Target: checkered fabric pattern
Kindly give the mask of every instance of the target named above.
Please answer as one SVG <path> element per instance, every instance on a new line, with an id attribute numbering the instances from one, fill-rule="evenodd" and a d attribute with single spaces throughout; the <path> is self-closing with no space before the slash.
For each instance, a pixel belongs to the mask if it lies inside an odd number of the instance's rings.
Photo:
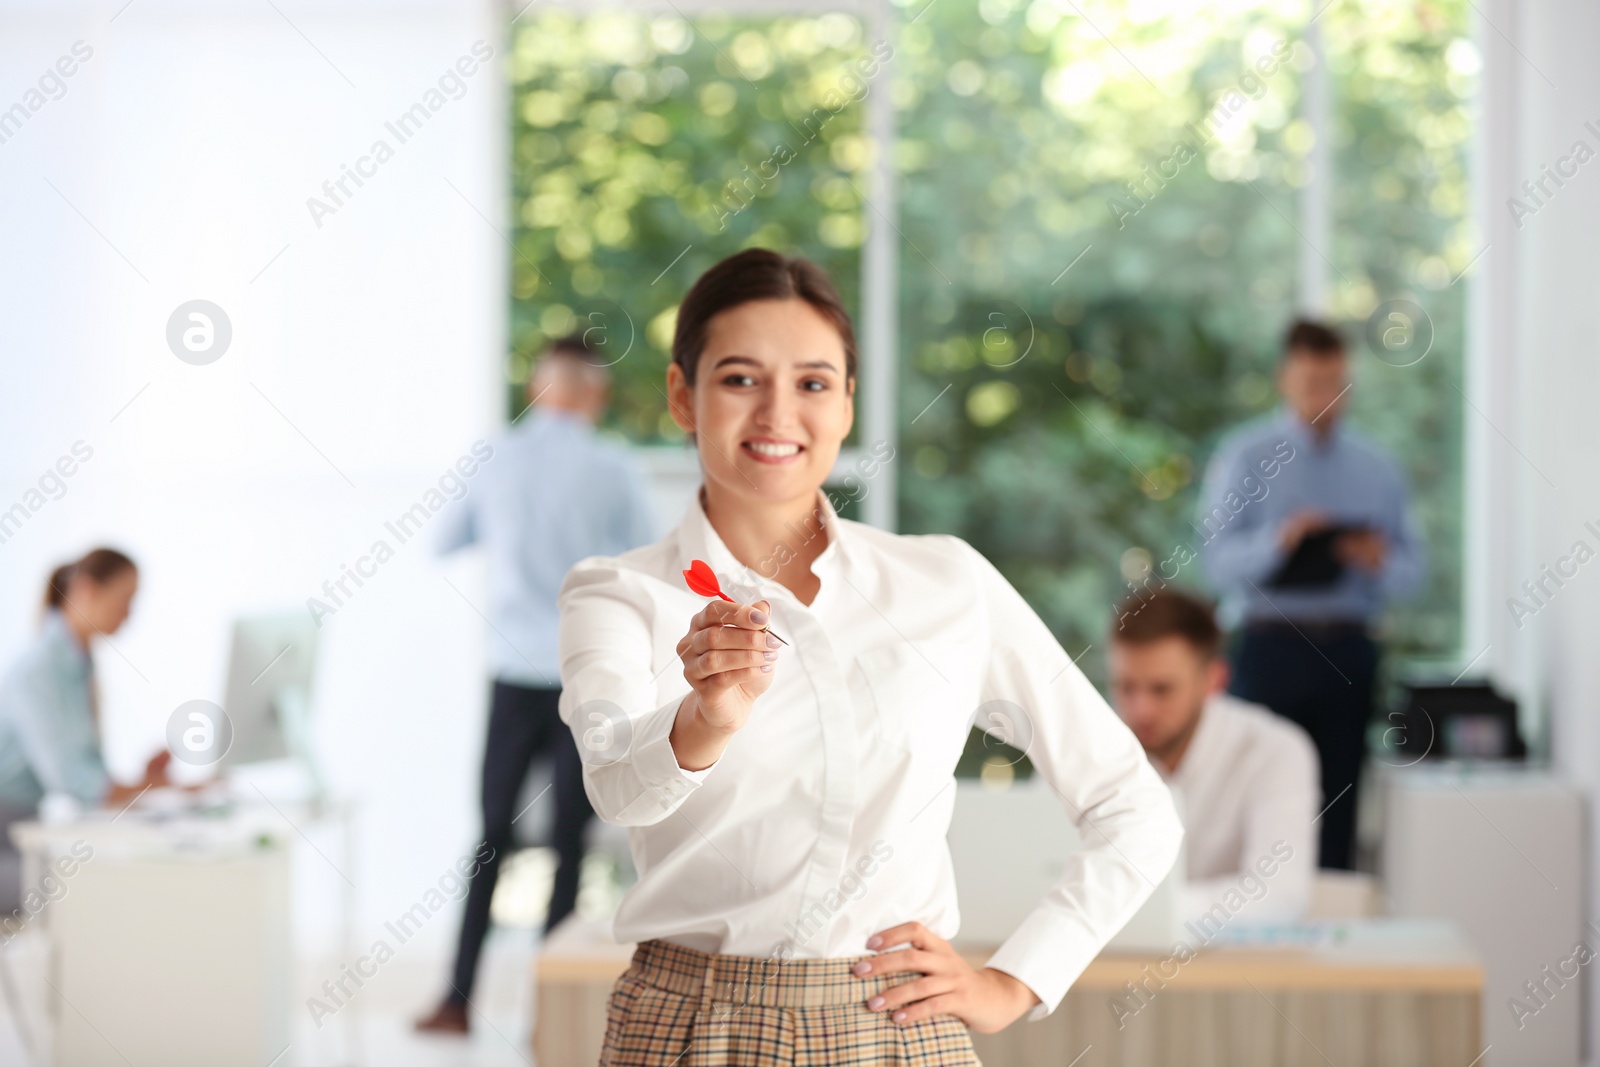
<path id="1" fill-rule="evenodd" d="M 797 960 L 707 954 L 660 941 L 640 943 L 629 969 L 619 978 L 609 998 L 607 1027 L 600 1067 L 857 1067 L 861 1065 L 904 1065 L 914 1067 L 979 1067 L 967 1028 L 956 1016 L 945 1014 L 911 1025 L 893 1023 L 886 1012 L 868 1011 L 866 999 L 917 974 L 856 977 L 849 969 L 860 958 Z"/>

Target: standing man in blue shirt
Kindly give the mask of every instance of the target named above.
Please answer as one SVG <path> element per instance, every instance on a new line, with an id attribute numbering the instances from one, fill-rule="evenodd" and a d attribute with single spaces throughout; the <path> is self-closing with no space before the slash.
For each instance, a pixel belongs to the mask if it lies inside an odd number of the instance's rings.
<path id="1" fill-rule="evenodd" d="M 443 521 L 438 549 L 445 553 L 472 544 L 481 544 L 489 557 L 492 693 L 482 777 L 483 843 L 477 854 L 490 853 L 470 881 L 450 991 L 433 1014 L 417 1022 L 419 1031 L 467 1033 L 468 1008 L 501 859 L 511 842 L 516 802 L 531 763 L 546 752 L 553 756 L 554 843 L 559 859 L 545 925 L 546 933 L 575 909 L 585 830 L 593 815 L 582 780 L 581 764 L 572 732 L 559 717 L 558 613 L 555 600 L 569 567 L 586 556 L 619 554 L 656 539 L 644 478 L 622 448 L 598 437 L 593 428 L 609 402 L 610 376 L 601 356 L 578 335 L 555 342 L 534 368 L 527 387 L 529 409 L 493 446 L 493 461 L 484 465 L 473 490 Z"/>
<path id="2" fill-rule="evenodd" d="M 1197 527 L 1207 540 L 1200 551 L 1202 565 L 1222 598 L 1224 619 L 1238 630 L 1230 691 L 1239 698 L 1264 705 L 1303 727 L 1313 737 L 1321 757 L 1324 813 L 1321 824 L 1320 865 L 1325 868 L 1352 868 L 1357 786 L 1365 752 L 1365 731 L 1372 712 L 1378 653 L 1372 626 L 1386 602 L 1414 593 L 1426 573 L 1425 555 L 1409 513 L 1407 486 L 1393 461 L 1374 443 L 1344 425 L 1343 410 L 1351 387 L 1349 361 L 1340 335 L 1323 324 L 1301 320 L 1288 329 L 1277 380 L 1284 407 L 1272 415 L 1235 431 L 1224 440 L 1211 460 L 1202 490 Z"/>

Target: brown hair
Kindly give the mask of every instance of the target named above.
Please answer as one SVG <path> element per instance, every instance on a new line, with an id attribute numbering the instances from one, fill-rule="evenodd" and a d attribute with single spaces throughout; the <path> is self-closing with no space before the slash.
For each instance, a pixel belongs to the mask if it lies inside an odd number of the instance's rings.
<path id="1" fill-rule="evenodd" d="M 74 576 L 83 575 L 100 584 L 110 581 L 125 570 L 135 570 L 136 566 L 130 557 L 115 549 L 101 547 L 91 551 L 79 560 L 59 566 L 52 572 L 48 580 L 43 602 L 45 609 L 58 609 L 65 603 L 66 590 Z"/>
<path id="2" fill-rule="evenodd" d="M 1142 645 L 1175 636 L 1182 638 L 1205 659 L 1213 659 L 1221 653 L 1222 636 L 1210 604 L 1194 596 L 1170 590 L 1162 589 L 1148 594 L 1129 597 L 1116 607 L 1116 616 L 1110 636 L 1115 643 Z"/>
<path id="3" fill-rule="evenodd" d="M 723 311 L 757 300 L 802 299 L 830 322 L 839 333 L 845 351 L 847 378 L 855 378 L 857 370 L 857 348 L 852 322 L 831 280 L 823 269 L 805 258 L 785 256 L 765 248 L 751 248 L 723 259 L 701 275 L 679 306 L 671 358 L 681 369 L 687 384 L 694 385 L 697 365 L 705 345 L 710 321 Z"/>
<path id="4" fill-rule="evenodd" d="M 602 351 L 589 343 L 584 333 L 573 333 L 551 341 L 529 368 L 528 382 L 531 386 L 543 368 L 548 365 L 568 373 L 567 378 L 568 383 L 580 383 L 589 387 L 608 388 L 611 381 L 610 365 L 615 362 L 605 359 Z"/>
<path id="5" fill-rule="evenodd" d="M 1337 330 L 1323 323 L 1303 318 L 1294 321 L 1285 332 L 1283 340 L 1283 358 L 1299 353 L 1321 359 L 1341 356 L 1345 354 L 1344 342 Z"/>
<path id="6" fill-rule="evenodd" d="M 545 355 L 565 355 L 572 356 L 589 361 L 596 355 L 594 348 L 588 342 L 583 333 L 572 333 L 549 342 L 545 351 Z"/>

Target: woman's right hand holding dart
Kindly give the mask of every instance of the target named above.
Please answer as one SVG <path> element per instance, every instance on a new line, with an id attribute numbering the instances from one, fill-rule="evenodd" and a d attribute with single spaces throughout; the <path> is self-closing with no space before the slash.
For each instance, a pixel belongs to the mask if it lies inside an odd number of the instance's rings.
<path id="1" fill-rule="evenodd" d="M 679 767 L 692 771 L 704 769 L 719 759 L 731 736 L 746 724 L 755 700 L 771 686 L 781 643 L 767 631 L 770 604 L 765 600 L 746 606 L 715 599 L 692 619 L 688 630 L 677 646 L 677 654 L 684 664 L 684 676 L 693 689 L 680 705 L 670 739 Z"/>

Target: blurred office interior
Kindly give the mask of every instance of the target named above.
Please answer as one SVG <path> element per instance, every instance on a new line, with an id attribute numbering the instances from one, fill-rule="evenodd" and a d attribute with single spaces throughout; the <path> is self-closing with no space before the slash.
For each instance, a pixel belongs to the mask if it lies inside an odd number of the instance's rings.
<path id="1" fill-rule="evenodd" d="M 276 945 L 241 931 L 233 965 L 206 982 L 272 1003 L 252 1025 L 267 1064 L 536 1062 L 537 1005 L 588 1002 L 540 997 L 538 930 L 551 875 L 538 766 L 523 791 L 532 811 L 500 881 L 477 1030 L 467 1044 L 411 1035 L 409 1019 L 438 986 L 453 947 L 460 906 L 451 899 L 330 1019 L 307 1004 L 473 848 L 486 701 L 488 577 L 480 557 L 438 558 L 427 523 L 399 538 L 392 525 L 521 411 L 531 361 L 554 339 L 582 332 L 613 358 L 614 400 L 601 430 L 628 445 L 647 472 L 659 531 L 677 524 L 699 472 L 661 392 L 677 301 L 706 266 L 751 244 L 808 255 L 839 280 L 863 344 L 856 430 L 836 469 L 845 516 L 899 531 L 957 533 L 991 558 L 1102 687 L 1110 608 L 1199 535 L 1192 524 L 1205 463 L 1226 430 L 1273 409 L 1278 337 L 1302 313 L 1339 324 L 1352 357 L 1349 421 L 1387 449 L 1405 474 L 1429 562 L 1421 590 L 1382 616 L 1384 657 L 1359 806 L 1357 880 L 1328 882 L 1324 925 L 1280 933 L 1323 948 L 1379 919 L 1447 924 L 1443 996 L 1468 1065 L 1593 1063 L 1600 992 L 1564 971 L 1600 902 L 1587 830 L 1600 772 L 1599 606 L 1587 560 L 1600 546 L 1596 380 L 1600 117 L 1600 11 L 1572 1 L 1245 0 L 1227 6 L 1058 0 L 510 0 L 21 1 L 0 11 L 0 166 L 5 387 L 0 390 L 0 652 L 27 642 L 50 568 L 104 542 L 139 560 L 142 587 L 130 622 L 96 657 L 103 744 L 112 774 L 132 781 L 186 701 L 232 702 L 284 631 L 309 650 L 291 726 L 260 726 L 291 760 L 235 760 L 233 794 L 287 861 L 271 873 L 189 871 L 228 899 L 260 890 Z M 170 896 L 149 885 L 64 949 L 43 921 L 8 943 L 0 1063 L 45 1063 L 51 1041 L 83 1040 L 83 1062 L 122 1062 L 117 1046 L 187 1049 L 196 1017 L 101 1019 L 44 981 L 68 950 L 147 960 L 194 947 Z M 631 871 L 623 832 L 595 826 L 580 899 L 581 918 L 601 929 Z M 1279 1062 L 1404 1062 L 1418 1033 L 1397 1022 L 1380 1037 L 1320 1032 Z M 975 735 L 960 771 L 964 790 L 1027 791 L 1028 761 Z M 184 360 L 169 339 L 176 312 L 204 300 L 227 326 L 221 354 Z M 393 550 L 337 599 L 329 590 L 381 540 Z M 1174 1010 L 1127 1026 L 1180 1035 L 1205 1022 Z M 1013 1037 L 985 1062 L 1059 1061 Z M 1184 563 L 1173 583 L 1207 592 L 1199 565 Z M 1046 823 L 1009 822 L 1021 849 Z M 859 461 L 885 446 L 894 456 L 865 475 Z"/>

